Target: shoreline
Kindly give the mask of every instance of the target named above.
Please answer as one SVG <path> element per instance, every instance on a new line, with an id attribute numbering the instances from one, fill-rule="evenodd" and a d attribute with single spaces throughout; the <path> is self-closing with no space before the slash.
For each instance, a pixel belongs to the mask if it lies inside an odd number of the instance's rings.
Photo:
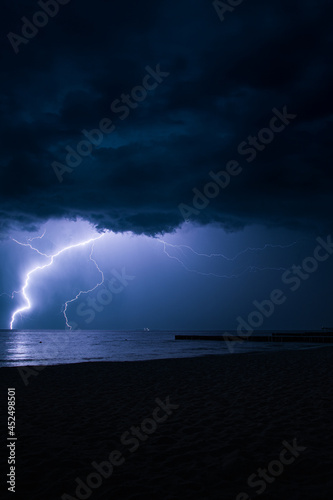
<path id="1" fill-rule="evenodd" d="M 260 354 L 269 355 L 276 352 L 283 352 L 287 351 L 296 352 L 321 349 L 328 349 L 333 347 L 329 344 L 324 345 L 320 343 L 316 344 L 301 344 L 296 347 L 298 348 L 291 349 L 287 347 L 284 350 L 283 348 L 268 350 L 261 350 L 263 349 L 234 352 L 225 352 L 220 354 L 212 353 L 200 354 L 188 356 L 178 357 L 175 356 L 162 358 L 118 360 L 90 360 L 65 363 L 59 363 L 35 364 L 32 360 L 30 364 L 25 364 L 5 366 L 0 365 L 0 370 L 4 369 L 21 368 L 28 367 L 32 368 L 36 367 L 42 369 L 49 367 L 54 367 L 72 365 L 84 365 L 94 363 L 98 364 L 107 363 L 138 363 L 155 361 L 178 360 L 183 360 L 197 358 L 205 358 L 209 357 L 216 358 L 250 354 L 248 355 Z M 18 360 L 6 360 L 5 363 L 16 363 Z"/>

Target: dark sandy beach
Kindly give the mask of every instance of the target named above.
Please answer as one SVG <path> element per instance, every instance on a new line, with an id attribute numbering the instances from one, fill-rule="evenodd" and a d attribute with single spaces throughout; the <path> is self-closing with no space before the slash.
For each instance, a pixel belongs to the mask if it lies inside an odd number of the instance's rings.
<path id="1" fill-rule="evenodd" d="M 308 500 L 331 500 L 333 488 L 332 468 L 333 452 L 333 348 L 325 347 L 311 350 L 232 355 L 212 357 L 117 363 L 88 363 L 47 367 L 35 376 L 30 376 L 26 387 L 17 368 L 1 368 L 1 413 L 2 431 L 6 432 L 6 409 L 7 387 L 16 387 L 16 423 L 18 440 L 16 446 L 16 494 L 7 491 L 8 498 L 32 500 L 54 500 L 80 498 L 179 500 L 183 499 L 246 500 L 250 498 Z M 1 484 L 3 490 L 8 469 L 5 439 L 1 445 L 4 451 Z M 257 476 L 260 468 L 266 471 L 263 477 Z"/>

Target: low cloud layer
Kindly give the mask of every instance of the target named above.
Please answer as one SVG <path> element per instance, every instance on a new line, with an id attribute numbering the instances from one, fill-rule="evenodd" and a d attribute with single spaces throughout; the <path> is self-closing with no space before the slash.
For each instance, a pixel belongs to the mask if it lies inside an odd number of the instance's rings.
<path id="1" fill-rule="evenodd" d="M 255 223 L 271 226 L 296 227 L 324 230 L 331 227 L 332 213 L 330 198 L 332 191 L 331 143 L 332 125 L 331 5 L 323 0 L 316 2 L 256 1 L 242 3 L 221 22 L 211 2 L 143 2 L 99 1 L 94 3 L 72 0 L 59 6 L 59 11 L 35 32 L 22 18 L 29 20 L 44 19 L 33 16 L 43 8 L 36 2 L 4 2 L 1 19 L 1 60 L 3 75 L 1 86 L 0 219 L 2 236 L 12 227 L 32 230 L 49 219 L 82 217 L 102 229 L 150 234 L 171 231 L 185 221 L 178 205 L 193 208 L 189 218 L 198 224 L 217 223 L 230 231 Z M 212 180 L 209 172 L 220 173 L 232 159 L 240 165 L 241 171 L 202 209 L 193 198 Z M 282 113 L 284 108 L 297 117 L 270 138 L 268 131 L 275 109 Z M 80 143 L 90 139 L 91 148 Z M 254 147 L 255 157 L 250 161 L 254 153 L 244 151 Z M 13 36 L 25 36 L 25 42 Z M 84 147 L 92 150 L 84 154 Z"/>

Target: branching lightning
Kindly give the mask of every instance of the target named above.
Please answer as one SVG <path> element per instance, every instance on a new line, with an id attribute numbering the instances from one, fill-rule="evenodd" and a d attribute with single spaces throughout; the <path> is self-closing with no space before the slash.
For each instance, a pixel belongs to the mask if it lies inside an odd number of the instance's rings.
<path id="1" fill-rule="evenodd" d="M 177 245 L 169 243 L 162 239 L 157 239 L 158 242 L 163 245 L 163 252 L 170 259 L 174 260 L 183 267 L 186 271 L 203 276 L 210 276 L 218 278 L 237 278 L 248 273 L 270 270 L 277 271 L 283 271 L 287 268 L 281 267 L 268 267 L 253 265 L 249 265 L 242 260 L 239 263 L 239 259 L 246 254 L 250 255 L 254 252 L 263 252 L 269 249 L 286 249 L 294 246 L 298 242 L 294 242 L 287 245 L 279 245 L 267 244 L 257 248 L 249 247 L 237 253 L 233 256 L 229 257 L 221 253 L 204 253 L 198 252 L 189 245 Z M 104 274 L 93 256 L 96 241 L 102 238 L 107 233 L 103 233 L 89 239 L 62 248 L 56 253 L 46 253 L 38 249 L 33 243 L 36 240 L 42 240 L 46 232 L 45 230 L 42 235 L 27 239 L 24 243 L 12 238 L 12 241 L 18 245 L 26 247 L 35 252 L 43 259 L 46 259 L 46 263 L 37 265 L 28 271 L 25 277 L 24 283 L 21 289 L 13 291 L 11 295 L 5 294 L 13 299 L 15 295 L 21 296 L 24 300 L 24 305 L 20 306 L 13 312 L 10 322 L 10 329 L 13 329 L 17 316 L 32 309 L 33 305 L 29 294 L 32 278 L 35 274 L 53 265 L 54 261 L 63 253 L 72 251 L 77 248 L 91 244 L 91 250 L 89 255 L 89 259 L 94 265 L 99 274 L 100 278 L 94 286 L 87 290 L 79 290 L 74 297 L 65 302 L 62 309 L 66 326 L 72 330 L 67 314 L 69 305 L 78 300 L 81 295 L 91 293 L 104 283 Z M 200 270 L 197 264 L 193 262 L 193 258 L 200 258 L 200 264 L 208 265 L 208 261 L 213 260 L 213 263 L 224 264 L 237 264 L 237 273 L 233 268 L 228 274 L 220 272 L 212 272 L 209 268 Z M 243 262 L 242 268 L 238 267 Z"/>
<path id="2" fill-rule="evenodd" d="M 194 254 L 198 256 L 202 256 L 210 258 L 213 257 L 222 257 L 229 261 L 234 261 L 241 255 L 251 251 L 263 251 L 269 248 L 279 248 L 283 249 L 292 247 L 292 246 L 296 245 L 297 241 L 287 245 L 280 245 L 266 244 L 262 247 L 249 247 L 239 252 L 233 257 L 229 258 L 223 254 L 219 253 L 213 253 L 209 254 L 201 253 L 196 252 L 192 247 L 185 245 L 173 245 L 164 241 L 159 239 L 160 242 L 167 246 L 171 246 L 171 247 L 180 249 L 185 248 L 189 250 Z"/>
<path id="3" fill-rule="evenodd" d="M 52 255 L 46 254 L 38 250 L 37 248 L 33 247 L 31 243 L 24 243 L 20 242 L 17 240 L 13 238 L 11 238 L 12 240 L 13 241 L 21 246 L 24 246 L 29 248 L 35 251 L 40 255 L 51 259 Z M 31 241 L 33 240 L 29 240 L 27 241 Z"/>
<path id="4" fill-rule="evenodd" d="M 92 288 L 88 290 L 84 291 L 79 291 L 77 295 L 72 299 L 65 302 L 63 312 L 65 319 L 66 325 L 69 329 L 73 329 L 69 322 L 67 315 L 67 309 L 69 304 L 76 301 L 82 294 L 86 294 L 91 292 L 95 290 L 101 285 L 104 283 L 104 274 L 102 270 L 99 267 L 96 261 L 92 256 L 94 248 L 94 244 L 93 242 L 89 258 L 94 264 L 96 268 L 99 272 L 101 276 L 101 281 L 98 283 Z"/>
<path id="5" fill-rule="evenodd" d="M 23 287 L 20 291 L 15 291 L 11 294 L 13 299 L 14 294 L 21 294 L 25 301 L 25 305 L 15 310 L 11 318 L 10 325 L 10 329 L 12 329 L 17 316 L 31 309 L 32 307 L 31 301 L 28 294 L 28 290 L 31 278 L 36 272 L 43 270 L 48 267 L 52 266 L 55 259 L 65 252 L 76 248 L 85 246 L 92 243 L 92 249 L 90 255 L 90 260 L 92 260 L 101 274 L 104 281 L 104 276 L 102 272 L 99 268 L 96 262 L 92 257 L 93 247 L 95 241 L 103 237 L 107 233 L 103 233 L 98 236 L 63 248 L 56 253 L 51 255 L 41 252 L 30 243 L 23 243 L 13 239 L 13 241 L 21 246 L 28 247 L 43 257 L 50 259 L 46 264 L 37 266 L 32 269 L 27 273 Z M 69 327 L 66 312 L 68 303 L 77 299 L 74 299 L 65 303 L 64 316 L 66 321 L 66 325 Z M 32 241 L 35 239 L 41 239 L 45 235 L 45 231 L 42 236 L 31 239 L 27 241 Z M 76 298 L 82 293 L 89 293 L 87 292 L 80 292 Z"/>
<path id="6" fill-rule="evenodd" d="M 43 239 L 43 237 L 44 237 L 46 233 L 46 228 L 41 236 L 39 236 L 31 238 L 30 238 L 26 241 L 32 241 L 36 239 Z"/>
<path id="7" fill-rule="evenodd" d="M 248 252 L 263 251 L 269 248 L 278 248 L 282 249 L 289 248 L 295 245 L 298 242 L 294 242 L 287 245 L 280 245 L 266 244 L 262 247 L 255 248 L 249 247 L 239 252 L 234 256 L 230 258 L 221 253 L 214 253 L 208 254 L 196 252 L 193 248 L 187 245 L 175 245 L 160 239 L 157 239 L 163 246 L 163 251 L 167 256 L 169 258 L 175 260 L 188 271 L 204 276 L 211 276 L 219 278 L 237 278 L 249 272 L 254 272 L 270 270 L 277 271 L 282 271 L 287 269 L 283 267 L 269 267 L 247 266 L 242 272 L 235 274 L 219 274 L 211 272 L 205 272 L 190 268 L 184 261 L 175 255 L 171 255 L 168 251 L 168 247 L 179 250 L 185 258 L 187 257 L 184 248 L 193 254 L 200 257 L 204 257 L 208 259 L 217 258 L 221 258 L 230 262 L 234 262 L 242 255 Z"/>

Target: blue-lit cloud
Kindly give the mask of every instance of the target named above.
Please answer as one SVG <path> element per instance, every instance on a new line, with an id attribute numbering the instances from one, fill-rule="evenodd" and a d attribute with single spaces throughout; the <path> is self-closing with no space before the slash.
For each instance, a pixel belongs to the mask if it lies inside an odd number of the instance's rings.
<path id="1" fill-rule="evenodd" d="M 210 1 L 155 2 L 151 0 L 120 2 L 70 2 L 16 54 L 6 34 L 22 32 L 21 18 L 33 19 L 37 4 L 21 0 L 3 3 L 0 24 L 3 42 L 0 47 L 3 76 L 0 83 L 0 256 L 3 262 L 0 280 L 0 317 L 3 328 L 12 323 L 17 328 L 62 328 L 77 324 L 79 328 L 232 328 L 236 317 L 271 290 L 282 271 L 300 260 L 317 236 L 332 233 L 332 190 L 331 145 L 333 106 L 332 96 L 331 31 L 332 5 L 324 0 L 292 4 L 278 0 L 245 2 L 221 23 Z M 271 326 L 303 327 L 330 322 L 329 281 L 330 261 L 319 269 L 308 284 L 272 318 Z M 202 208 L 194 210 L 187 224 L 178 205 L 193 206 L 194 195 Z M 225 179 L 217 196 L 205 200 L 212 179 Z M 80 248 L 58 254 L 64 248 L 96 237 L 105 231 L 105 236 Z M 64 172 L 62 184 L 52 167 L 55 161 L 72 166 Z M 292 119 L 282 130 L 283 119 L 284 108 Z M 230 182 L 222 172 L 229 168 Z"/>
<path id="2" fill-rule="evenodd" d="M 24 233 L 12 235 L 21 245 L 10 239 L 0 245 L 1 258 L 6 260 L 8 273 L 3 273 L 1 286 L 3 293 L 0 299 L 0 318 L 2 328 L 9 327 L 12 318 L 14 328 L 134 329 L 147 327 L 161 329 L 205 329 L 231 329 L 235 327 L 235 319 L 250 307 L 254 299 L 261 300 L 276 286 L 282 273 L 306 255 L 315 240 L 310 237 L 306 239 L 299 232 L 276 230 L 267 231 L 262 227 L 254 227 L 242 232 L 227 233 L 217 227 L 202 228 L 189 225 L 174 233 L 154 238 L 130 234 L 99 233 L 86 222 L 51 221 L 36 234 Z M 307 298 L 301 294 L 276 315 L 272 324 L 287 328 L 297 325 L 298 312 L 302 311 L 304 327 L 310 322 L 314 325 L 319 321 L 328 323 L 328 305 L 323 298 L 329 283 L 327 271 L 331 269 L 329 261 L 312 279 Z M 30 272 L 25 292 L 32 307 L 22 292 Z M 304 299 L 308 306 L 304 313 Z M 34 272 L 30 271 L 37 268 L 44 268 Z M 320 287 L 320 294 L 315 288 Z"/>
<path id="3" fill-rule="evenodd" d="M 303 2 L 301 8 L 277 0 L 246 2 L 222 23 L 210 2 L 159 2 L 130 0 L 126 5 L 119 2 L 99 2 L 92 8 L 90 2 L 70 3 L 16 56 L 9 42 L 1 46 L 2 69 L 5 75 L 0 84 L 0 129 L 3 140 L 0 156 L 1 234 L 5 237 L 10 228 L 33 230 L 50 219 L 80 217 L 103 229 L 151 235 L 171 231 L 182 224 L 183 218 L 178 208 L 179 203 L 191 204 L 194 188 L 200 189 L 210 180 L 209 171 L 219 172 L 231 160 L 238 160 L 243 171 L 206 209 L 194 215 L 193 221 L 202 224 L 218 223 L 227 230 L 237 230 L 254 223 L 268 226 L 300 227 L 321 232 L 330 230 L 332 218 L 330 198 L 332 190 L 331 148 L 332 122 L 332 67 L 330 59 L 332 5 L 325 1 Z M 116 123 L 116 130 L 106 136 L 60 184 L 51 166 L 54 161 L 64 162 L 68 147 L 76 151 L 78 144 L 88 137 L 81 131 L 95 132 L 104 118 Z M 281 111 L 285 105 L 297 118 L 248 164 L 248 155 L 238 153 L 238 146 L 258 134 L 270 121 L 273 107 Z M 154 70 L 159 66 L 169 76 L 141 101 L 126 105 L 130 113 L 124 120 L 124 111 L 116 112 L 110 108 L 115 100 L 127 99 L 144 80 L 148 66 Z M 32 17 L 37 7 L 22 0 L 14 3 L 5 2 L 0 23 L 4 41 L 8 32 L 20 29 L 20 16 Z"/>

